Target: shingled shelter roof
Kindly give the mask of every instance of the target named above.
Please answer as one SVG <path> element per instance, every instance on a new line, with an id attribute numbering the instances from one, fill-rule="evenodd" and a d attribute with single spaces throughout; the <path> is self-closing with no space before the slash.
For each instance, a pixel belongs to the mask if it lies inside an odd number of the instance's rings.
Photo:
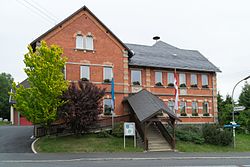
<path id="1" fill-rule="evenodd" d="M 170 110 L 162 100 L 148 91 L 144 89 L 135 94 L 130 96 L 126 99 L 132 108 L 140 122 L 142 122 L 146 121 L 154 116 L 159 112 L 162 111 L 168 114 L 169 116 L 170 117 L 174 119 L 180 120 L 173 111 Z"/>

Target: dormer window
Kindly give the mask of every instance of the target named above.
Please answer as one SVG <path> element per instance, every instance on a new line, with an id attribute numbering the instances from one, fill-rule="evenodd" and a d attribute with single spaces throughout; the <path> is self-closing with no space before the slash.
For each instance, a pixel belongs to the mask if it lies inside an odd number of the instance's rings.
<path id="1" fill-rule="evenodd" d="M 84 42 L 84 37 L 83 36 L 79 34 L 79 35 L 76 36 L 76 49 L 84 49 L 83 40 Z"/>

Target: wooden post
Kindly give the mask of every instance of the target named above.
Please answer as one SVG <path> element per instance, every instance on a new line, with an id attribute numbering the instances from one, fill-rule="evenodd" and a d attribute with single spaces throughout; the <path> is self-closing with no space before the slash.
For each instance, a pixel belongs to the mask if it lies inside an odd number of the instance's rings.
<path id="1" fill-rule="evenodd" d="M 175 122 L 175 120 L 172 120 L 173 128 L 173 149 L 175 150 L 176 141 L 175 132 L 176 127 Z"/>
<path id="2" fill-rule="evenodd" d="M 147 138 L 146 135 L 147 137 L 146 126 L 146 122 L 144 122 L 144 150 L 147 150 L 147 140 L 146 142 Z"/>

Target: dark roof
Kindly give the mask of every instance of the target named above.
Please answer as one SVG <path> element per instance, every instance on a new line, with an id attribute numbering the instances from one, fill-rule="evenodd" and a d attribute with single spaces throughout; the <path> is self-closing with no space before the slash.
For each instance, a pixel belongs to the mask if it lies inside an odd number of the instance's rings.
<path id="1" fill-rule="evenodd" d="M 18 89 L 20 86 L 21 85 L 25 88 L 30 88 L 30 83 L 29 85 L 28 79 L 25 79 L 25 80 L 18 84 L 17 87 Z M 9 103 L 12 104 L 16 104 L 16 101 L 12 99 L 12 96 L 10 96 Z M 14 94 L 16 92 L 12 89 L 11 92 L 12 90 Z"/>
<path id="2" fill-rule="evenodd" d="M 162 100 L 148 91 L 144 89 L 135 94 L 130 96 L 126 99 L 130 105 L 140 121 L 141 122 L 143 122 L 151 118 L 156 115 L 159 111 L 163 111 L 167 113 L 172 118 L 180 120 L 173 111 L 170 110 Z"/>
<path id="3" fill-rule="evenodd" d="M 28 79 L 25 79 L 25 80 L 18 84 L 17 87 L 20 87 L 21 84 L 24 88 L 30 88 L 30 83 L 29 85 Z"/>
<path id="4" fill-rule="evenodd" d="M 131 57 L 133 56 L 132 52 L 130 50 L 116 35 L 103 23 L 85 6 L 84 6 L 78 10 L 62 21 L 56 25 L 40 36 L 33 41 L 32 41 L 30 45 L 31 45 L 33 49 L 35 49 L 36 43 L 37 42 L 39 42 L 41 40 L 47 35 L 51 32 L 53 31 L 57 28 L 62 26 L 63 24 L 71 19 L 80 12 L 82 11 L 86 11 L 98 21 L 112 36 L 128 51 L 128 56 Z"/>
<path id="5" fill-rule="evenodd" d="M 167 68 L 181 69 L 190 70 L 200 71 L 217 72 L 222 72 L 199 52 L 195 50 L 190 50 L 180 49 L 176 47 L 170 45 L 164 42 L 160 41 L 157 42 L 157 43 L 152 46 L 141 45 L 133 44 L 126 44 L 130 50 L 134 52 L 134 57 L 130 58 L 129 65 L 152 67 Z"/>

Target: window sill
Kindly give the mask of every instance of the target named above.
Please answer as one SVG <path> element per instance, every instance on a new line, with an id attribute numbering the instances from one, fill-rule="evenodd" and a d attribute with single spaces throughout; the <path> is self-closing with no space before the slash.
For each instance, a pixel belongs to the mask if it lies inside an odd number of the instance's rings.
<path id="1" fill-rule="evenodd" d="M 102 82 L 102 84 L 109 85 L 111 85 L 111 82 Z"/>
<path id="2" fill-rule="evenodd" d="M 88 49 L 84 49 L 76 48 L 73 50 L 77 51 L 90 52 L 96 53 L 95 52 L 97 51 L 94 49 L 92 50 Z"/>
<path id="3" fill-rule="evenodd" d="M 164 88 L 164 86 L 163 85 L 159 86 L 158 85 L 154 85 L 155 88 Z"/>

